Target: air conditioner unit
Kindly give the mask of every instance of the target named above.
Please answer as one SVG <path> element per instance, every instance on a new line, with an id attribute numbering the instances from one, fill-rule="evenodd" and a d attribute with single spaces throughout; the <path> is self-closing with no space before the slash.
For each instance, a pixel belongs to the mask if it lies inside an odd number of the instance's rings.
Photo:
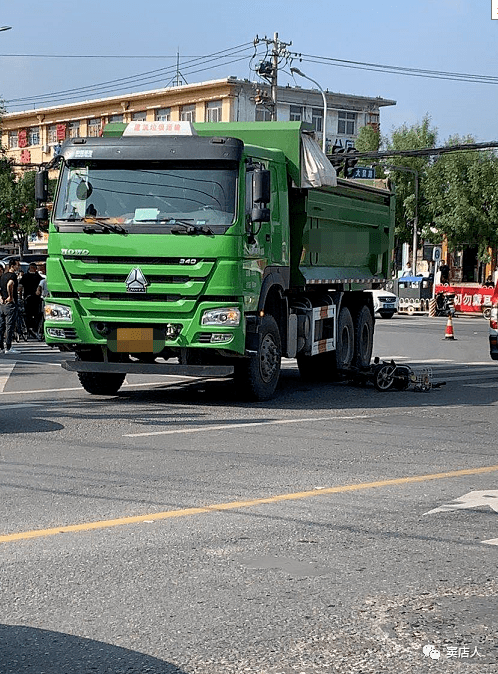
<path id="1" fill-rule="evenodd" d="M 43 153 L 49 153 L 50 151 L 50 145 L 44 145 L 42 148 Z"/>

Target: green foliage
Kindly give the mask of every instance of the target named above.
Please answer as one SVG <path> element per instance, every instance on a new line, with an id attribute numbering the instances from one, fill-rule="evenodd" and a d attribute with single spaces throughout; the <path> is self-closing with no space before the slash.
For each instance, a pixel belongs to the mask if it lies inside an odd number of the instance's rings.
<path id="1" fill-rule="evenodd" d="M 484 262 L 488 259 L 488 247 L 496 247 L 498 243 L 498 158 L 493 151 L 463 151 L 442 155 L 435 161 L 428 174 L 426 184 L 426 194 L 431 215 L 435 229 L 446 236 L 451 247 L 460 249 L 466 245 L 478 245 L 478 258 Z M 449 145 L 475 142 L 472 137 L 463 138 L 453 137 L 448 140 Z"/>
<path id="2" fill-rule="evenodd" d="M 378 151 L 380 144 L 380 133 L 371 126 L 367 125 L 360 128 L 355 144 L 356 149 L 360 152 L 367 152 Z"/>
<path id="3" fill-rule="evenodd" d="M 400 242 L 411 241 L 413 232 L 413 221 L 415 217 L 415 175 L 412 171 L 417 171 L 419 192 L 418 201 L 418 213 L 419 233 L 430 224 L 432 215 L 429 210 L 425 193 L 425 179 L 430 166 L 430 157 L 398 157 L 388 161 L 390 166 L 398 166 L 411 169 L 410 171 L 397 170 L 391 170 L 389 176 L 396 188 L 396 236 Z M 386 148 L 392 150 L 410 150 L 436 147 L 437 129 L 432 127 L 430 118 L 427 114 L 421 122 L 410 126 L 404 125 L 392 131 L 391 137 L 385 140 Z"/>
<path id="4" fill-rule="evenodd" d="M 11 160 L 7 159 L 3 150 L 0 159 L 0 243 L 4 244 L 13 242 L 23 251 L 27 249 L 29 235 L 38 229 L 34 216 L 34 211 L 36 204 L 34 196 L 34 171 L 28 171 L 19 176 L 14 171 Z"/>

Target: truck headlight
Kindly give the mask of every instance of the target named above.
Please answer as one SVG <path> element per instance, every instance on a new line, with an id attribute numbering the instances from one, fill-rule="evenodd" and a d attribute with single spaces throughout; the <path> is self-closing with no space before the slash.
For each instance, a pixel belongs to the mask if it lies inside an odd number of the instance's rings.
<path id="1" fill-rule="evenodd" d="M 72 311 L 69 307 L 52 303 L 45 303 L 44 312 L 46 320 L 55 321 L 65 321 L 72 322 Z"/>
<path id="2" fill-rule="evenodd" d="M 235 307 L 229 307 L 227 308 L 217 308 L 204 311 L 201 321 L 201 325 L 226 326 L 238 326 L 240 323 L 241 313 L 239 309 Z"/>

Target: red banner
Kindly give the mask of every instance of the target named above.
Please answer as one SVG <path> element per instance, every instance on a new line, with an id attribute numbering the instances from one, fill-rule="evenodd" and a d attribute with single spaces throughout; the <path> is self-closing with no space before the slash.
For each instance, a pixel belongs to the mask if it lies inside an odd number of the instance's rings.
<path id="1" fill-rule="evenodd" d="M 66 124 L 59 123 L 56 127 L 56 135 L 57 141 L 64 141 L 66 137 Z"/>
<path id="2" fill-rule="evenodd" d="M 446 293 L 450 293 L 455 295 L 454 304 L 456 312 L 482 312 L 483 309 L 491 306 L 491 301 L 494 291 L 494 287 L 480 286 L 476 285 L 472 286 L 442 285 L 436 285 L 435 292 L 437 294 L 441 292 Z"/>
<path id="3" fill-rule="evenodd" d="M 31 154 L 29 150 L 23 150 L 20 155 L 20 162 L 24 164 L 25 163 L 26 164 L 31 162 Z"/>
<path id="4" fill-rule="evenodd" d="M 20 129 L 18 132 L 18 144 L 19 148 L 24 148 L 28 146 L 27 130 L 25 129 Z"/>

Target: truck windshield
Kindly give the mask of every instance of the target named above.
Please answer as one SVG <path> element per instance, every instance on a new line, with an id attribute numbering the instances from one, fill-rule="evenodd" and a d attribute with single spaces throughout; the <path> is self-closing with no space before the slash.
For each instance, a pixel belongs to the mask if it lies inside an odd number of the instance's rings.
<path id="1" fill-rule="evenodd" d="M 213 227 L 223 226 L 223 231 L 233 222 L 235 213 L 237 174 L 236 168 L 213 166 L 172 168 L 171 164 L 144 165 L 117 163 L 72 163 L 64 166 L 55 211 L 56 220 L 71 223 L 75 226 L 93 218 L 125 225 L 127 231 L 169 231 L 179 221 L 208 226 L 216 233 Z"/>

